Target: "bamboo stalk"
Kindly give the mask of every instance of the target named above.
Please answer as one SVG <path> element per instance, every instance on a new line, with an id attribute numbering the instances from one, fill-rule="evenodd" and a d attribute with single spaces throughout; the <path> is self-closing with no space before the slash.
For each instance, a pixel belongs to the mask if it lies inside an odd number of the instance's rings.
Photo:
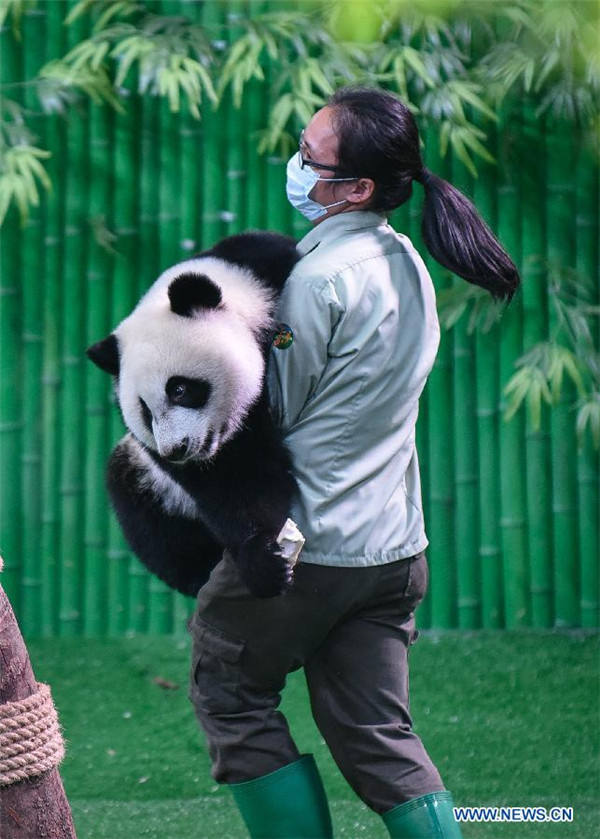
<path id="1" fill-rule="evenodd" d="M 454 327 L 453 356 L 454 413 L 455 487 L 456 504 L 455 513 L 455 545 L 454 554 L 456 558 L 458 590 L 458 624 L 461 629 L 473 629 L 481 626 L 481 606 L 479 560 L 479 503 L 478 441 L 476 415 L 476 394 L 473 385 L 476 375 L 473 340 L 467 333 L 466 319 L 462 318 Z M 461 162 L 454 156 L 452 162 L 452 178 L 454 185 L 466 195 L 472 195 L 472 179 Z M 464 283 L 463 279 L 455 278 L 453 284 Z"/>
<path id="2" fill-rule="evenodd" d="M 204 139 L 204 115 L 211 106 L 206 100 L 202 106 L 201 112 L 202 120 L 198 121 L 192 117 L 185 108 L 179 116 L 180 180 L 181 185 L 180 203 L 179 259 L 185 259 L 201 249 L 202 233 L 200 211 L 204 200 L 200 164 Z M 186 623 L 193 607 L 193 600 L 174 591 L 173 596 L 172 623 L 174 634 L 184 637 L 186 629 Z M 177 9 L 177 14 L 187 17 L 195 23 L 201 22 L 202 3 L 196 1 L 180 0 Z"/>
<path id="3" fill-rule="evenodd" d="M 65 257 L 62 296 L 63 318 L 63 338 L 62 349 L 63 383 L 61 410 L 61 476 L 60 591 L 59 632 L 65 636 L 76 635 L 81 630 L 82 614 L 82 577 L 79 559 L 83 538 L 83 487 L 84 415 L 81 395 L 84 387 L 85 303 L 86 244 L 89 228 L 87 224 L 88 192 L 88 168 L 86 151 L 88 147 L 88 124 L 85 118 L 69 121 L 67 128 L 67 166 L 63 176 L 66 182 L 65 223 Z M 86 36 L 85 26 L 78 22 L 69 27 L 68 46 L 73 47 Z"/>
<path id="4" fill-rule="evenodd" d="M 521 159 L 528 163 L 519 167 L 523 185 L 522 240 L 522 277 L 524 350 L 547 338 L 547 274 L 544 266 L 545 244 L 544 213 L 542 191 L 545 174 L 543 140 L 533 102 L 525 101 L 524 106 L 524 133 Z M 525 416 L 526 430 L 526 481 L 529 563 L 531 582 L 531 624 L 536 627 L 550 627 L 553 623 L 553 611 L 551 502 L 550 490 L 551 474 L 547 410 L 543 410 L 541 429 L 535 430 L 529 415 Z"/>
<path id="5" fill-rule="evenodd" d="M 211 107 L 210 101 L 204 101 L 201 110 L 201 121 L 197 120 L 190 115 L 185 106 L 178 118 L 179 137 L 180 181 L 181 185 L 180 206 L 179 259 L 184 259 L 200 249 L 202 236 L 199 208 L 202 206 L 204 198 L 202 180 L 200 176 L 205 114 Z M 200 24 L 202 4 L 196 1 L 180 0 L 177 7 L 177 14 L 190 18 L 193 23 Z"/>
<path id="6" fill-rule="evenodd" d="M 22 231 L 23 357 L 23 430 L 21 454 L 21 494 L 23 515 L 22 556 L 22 620 L 31 635 L 39 636 L 41 629 L 41 550 L 40 530 L 41 508 L 41 396 L 43 324 L 42 297 L 44 284 L 43 265 L 44 208 L 33 208 Z M 24 79 L 33 78 L 38 72 L 43 54 L 45 35 L 45 12 L 35 7 L 27 11 L 23 22 L 27 47 L 23 52 Z M 24 103 L 30 114 L 28 122 L 31 129 L 39 136 L 43 128 L 43 120 L 38 113 L 39 105 L 34 91 L 29 87 L 24 90 Z"/>
<path id="7" fill-rule="evenodd" d="M 598 627 L 600 618 L 598 558 L 600 554 L 599 525 L 600 495 L 600 459 L 588 432 L 578 452 L 577 465 L 580 559 L 580 595 L 581 625 L 585 627 Z M 590 146 L 581 148 L 578 157 L 576 171 L 577 197 L 576 256 L 575 266 L 578 272 L 588 280 L 598 276 L 599 252 L 597 231 L 599 226 L 598 183 L 598 149 Z M 597 348 L 599 335 L 597 329 L 592 332 Z M 598 298 L 598 287 L 596 287 L 596 306 L 600 302 Z"/>
<path id="8" fill-rule="evenodd" d="M 3 583 L 18 614 L 21 607 L 20 577 L 22 558 L 21 500 L 20 496 L 22 435 L 22 357 L 20 349 L 22 332 L 21 261 L 21 231 L 18 213 L 11 207 L 0 231 L 0 426 L 0 537 L 5 560 Z M 21 53 L 12 34 L 10 22 L 5 22 L 0 34 L 0 63 L 3 83 L 19 82 Z"/>
<path id="9" fill-rule="evenodd" d="M 450 628 L 457 626 L 457 610 L 456 606 L 457 576 L 455 549 L 455 519 L 456 487 L 454 479 L 455 467 L 454 434 L 453 373 L 452 362 L 453 332 L 442 331 L 439 351 L 427 385 L 430 409 L 429 414 L 429 521 L 427 531 L 430 543 L 428 555 L 431 572 L 430 583 L 431 625 L 437 628 Z M 433 128 L 427 128 L 425 134 L 427 168 L 443 177 L 448 177 L 448 162 L 440 157 L 437 133 Z M 451 283 L 449 275 L 425 251 L 424 256 L 437 290 L 448 287 Z"/>
<path id="10" fill-rule="evenodd" d="M 247 112 L 248 108 L 246 95 L 239 108 L 234 107 L 233 98 L 229 93 L 224 104 L 226 125 L 226 208 L 225 231 L 228 236 L 245 229 L 246 223 L 245 214 L 247 177 L 246 143 L 248 131 Z M 241 0 L 229 0 L 226 5 L 227 39 L 230 44 L 236 41 L 243 34 L 243 30 L 235 20 L 245 13 L 245 3 Z"/>
<path id="11" fill-rule="evenodd" d="M 59 494 L 61 453 L 60 414 L 60 390 L 62 381 L 61 338 L 63 330 L 62 283 L 64 234 L 64 181 L 61 174 L 67 169 L 63 150 L 66 146 L 66 125 L 64 120 L 52 116 L 46 120 L 45 142 L 54 155 L 48 160 L 48 172 L 54 187 L 46 199 L 46 233 L 44 241 L 44 272 L 46 279 L 43 291 L 43 338 L 42 407 L 42 501 L 41 524 L 42 583 L 43 601 L 41 616 L 41 632 L 46 637 L 54 636 L 58 631 L 59 595 L 58 596 L 60 541 L 60 498 Z M 47 18 L 47 36 L 45 58 L 48 61 L 66 50 L 66 31 L 62 24 L 64 11 L 61 3 L 47 3 L 44 7 Z"/>
<path id="12" fill-rule="evenodd" d="M 167 102 L 163 99 L 159 105 L 159 138 L 159 218 L 158 231 L 160 259 L 159 266 L 161 270 L 177 262 L 180 257 L 180 185 L 179 134 L 181 115 L 171 113 Z"/>
<path id="13" fill-rule="evenodd" d="M 201 174 L 203 189 L 202 216 L 202 249 L 207 248 L 223 237 L 225 230 L 223 212 L 226 219 L 225 198 L 225 126 L 222 106 L 216 113 L 208 105 L 203 111 L 203 133 L 204 139 L 201 164 Z M 223 2 L 205 3 L 202 12 L 202 21 L 213 41 L 218 42 L 223 40 L 225 31 L 223 24 Z"/>
<path id="14" fill-rule="evenodd" d="M 429 503 L 431 488 L 430 484 L 429 455 L 429 424 L 430 420 L 429 407 L 430 403 L 429 394 L 429 389 L 426 387 L 420 399 L 418 420 L 416 426 L 416 447 L 420 465 L 421 491 L 423 506 L 423 513 L 426 531 L 429 520 Z M 420 255 L 425 258 L 427 251 L 421 236 L 421 223 L 422 215 L 423 191 L 419 184 L 414 183 L 412 198 L 398 209 L 390 213 L 390 223 L 398 233 L 407 235 Z M 419 607 L 416 616 L 420 628 L 427 628 L 431 626 L 431 600 L 428 594 Z"/>
<path id="15" fill-rule="evenodd" d="M 552 443 L 552 478 L 555 600 L 555 622 L 557 626 L 573 626 L 579 624 L 578 567 L 578 526 L 576 505 L 577 493 L 577 451 L 573 415 L 574 391 L 566 382 L 561 400 L 551 413 Z M 574 162 L 571 126 L 554 121 L 547 135 L 547 253 L 550 269 L 562 271 L 575 263 L 574 219 L 575 215 Z M 550 309 L 550 334 L 557 333 L 556 312 Z"/>
<path id="16" fill-rule="evenodd" d="M 501 540 L 503 555 L 505 611 L 505 625 L 511 629 L 529 624 L 529 580 L 527 556 L 527 532 L 525 479 L 523 468 L 525 457 L 522 414 L 518 414 L 509 423 L 501 422 L 500 432 Z M 516 263 L 520 265 L 521 241 L 521 197 L 518 180 L 519 172 L 508 152 L 511 143 L 518 145 L 519 113 L 511 113 L 507 104 L 501 115 L 499 126 L 498 228 L 499 239 Z M 500 376 L 503 387 L 514 371 L 514 362 L 522 353 L 522 303 L 518 297 L 503 319 L 501 327 L 502 336 L 500 348 Z"/>
<path id="17" fill-rule="evenodd" d="M 477 424 L 479 483 L 479 572 L 481 580 L 481 626 L 485 628 L 499 628 L 504 621 L 502 553 L 500 543 L 500 532 L 498 511 L 500 507 L 499 476 L 500 468 L 499 445 L 499 360 L 498 353 L 499 327 L 495 328 L 486 334 L 478 330 L 475 338 L 475 376 L 477 399 Z M 494 230 L 497 226 L 496 185 L 497 169 L 491 165 L 478 162 L 478 175 L 473 188 L 475 202 L 478 210 L 484 219 Z M 495 134 L 487 140 L 487 147 L 495 155 Z"/>
<path id="18" fill-rule="evenodd" d="M 140 295 L 151 283 L 158 269 L 157 173 L 158 169 L 156 122 L 156 102 L 148 98 L 141 104 L 134 95 L 127 113 L 114 115 L 113 165 L 114 175 L 113 221 L 117 240 L 118 255 L 113 263 L 111 307 L 109 317 L 110 327 L 114 328 L 131 311 Z M 147 577 L 139 562 L 131 553 L 112 511 L 108 519 L 107 534 L 108 596 L 111 607 L 108 614 L 108 635 L 117 636 L 132 628 L 143 629 L 147 626 L 146 617 Z M 109 450 L 126 431 L 116 406 L 112 404 L 110 412 L 109 435 Z M 133 569 L 141 571 L 141 578 L 129 572 Z M 144 162 L 140 165 L 138 177 L 138 157 Z M 132 599 L 137 605 L 132 608 Z M 106 464 L 108 449 L 104 458 Z"/>
<path id="19" fill-rule="evenodd" d="M 161 270 L 178 261 L 180 254 L 179 246 L 180 238 L 180 206 L 179 130 L 181 114 L 171 114 L 167 101 L 163 99 L 159 104 L 159 171 L 158 194 L 159 218 L 158 228 L 160 263 Z M 174 593 L 161 581 L 152 576 L 148 585 L 148 628 L 152 633 L 162 634 L 172 631 L 172 616 Z M 171 0 L 163 0 L 155 5 L 155 11 L 160 14 L 169 15 L 176 15 L 180 10 L 178 3 Z M 139 572 L 139 564 L 135 560 L 130 569 L 136 576 Z"/>
<path id="20" fill-rule="evenodd" d="M 291 235 L 299 240 L 311 229 L 311 225 L 298 211 L 291 207 L 286 194 L 286 169 L 288 157 L 282 155 L 281 149 L 277 148 L 272 152 L 266 155 L 266 190 L 262 199 L 266 204 L 265 208 L 266 228 Z M 279 71 L 277 67 L 269 63 L 266 75 L 267 83 L 264 95 L 270 109 L 275 98 L 274 89 Z M 290 10 L 298 7 L 298 3 L 293 0 L 277 0 L 275 6 L 277 10 Z M 269 0 L 266 11 L 272 11 L 274 6 L 273 1 Z M 299 135 L 300 130 L 306 126 L 296 126 Z"/>
<path id="21" fill-rule="evenodd" d="M 106 503 L 105 480 L 110 382 L 106 374 L 90 363 L 85 368 L 86 400 L 85 455 L 85 519 L 83 560 L 84 570 L 83 613 L 83 631 L 86 636 L 98 636 L 104 633 L 107 607 L 106 518 Z M 110 225 L 111 198 L 113 186 L 111 175 L 111 142 L 108 110 L 93 104 L 90 109 L 90 183 L 89 212 L 92 218 Z M 92 240 L 89 247 L 87 271 L 86 346 L 90 346 L 110 330 L 109 317 L 111 256 L 99 243 Z"/>
<path id="22" fill-rule="evenodd" d="M 247 227 L 254 229 L 264 229 L 266 225 L 266 214 L 265 187 L 267 179 L 267 169 L 265 156 L 258 154 L 257 150 L 259 142 L 258 135 L 260 130 L 264 128 L 266 123 L 266 89 L 263 83 L 253 79 L 248 85 L 246 94 L 247 104 L 246 158 L 247 174 L 247 184 L 245 195 L 244 216 Z M 260 0 L 247 4 L 254 15 L 262 15 L 265 11 L 268 5 Z M 262 72 L 268 73 L 267 61 L 263 61 Z"/>

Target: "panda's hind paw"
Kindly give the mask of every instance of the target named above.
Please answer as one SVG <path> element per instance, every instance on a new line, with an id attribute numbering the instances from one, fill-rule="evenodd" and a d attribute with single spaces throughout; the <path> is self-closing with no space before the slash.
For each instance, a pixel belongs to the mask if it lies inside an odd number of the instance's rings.
<path id="1" fill-rule="evenodd" d="M 294 570 L 292 564 L 282 556 L 280 549 L 275 540 L 269 540 L 256 536 L 246 542 L 240 549 L 238 556 L 238 565 L 242 579 L 252 594 L 259 598 L 269 598 L 282 595 L 292 586 Z"/>

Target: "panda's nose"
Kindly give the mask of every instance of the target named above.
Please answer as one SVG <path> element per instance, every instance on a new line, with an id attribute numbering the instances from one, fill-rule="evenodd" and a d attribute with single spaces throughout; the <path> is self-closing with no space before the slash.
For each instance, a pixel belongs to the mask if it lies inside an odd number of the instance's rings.
<path id="1" fill-rule="evenodd" d="M 174 462 L 182 461 L 186 456 L 188 452 L 188 443 L 187 438 L 184 442 L 179 445 L 174 447 L 170 451 L 163 453 L 163 457 L 167 460 Z"/>

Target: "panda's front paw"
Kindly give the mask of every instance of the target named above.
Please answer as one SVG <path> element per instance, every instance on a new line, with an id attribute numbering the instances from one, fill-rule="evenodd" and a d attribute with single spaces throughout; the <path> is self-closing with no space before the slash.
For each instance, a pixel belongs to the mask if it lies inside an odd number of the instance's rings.
<path id="1" fill-rule="evenodd" d="M 245 584 L 253 595 L 260 598 L 269 598 L 281 595 L 289 589 L 293 582 L 293 565 L 282 556 L 280 547 L 274 539 L 267 539 L 263 536 L 257 535 L 246 541 L 241 547 L 238 553 L 237 562 L 241 577 Z"/>

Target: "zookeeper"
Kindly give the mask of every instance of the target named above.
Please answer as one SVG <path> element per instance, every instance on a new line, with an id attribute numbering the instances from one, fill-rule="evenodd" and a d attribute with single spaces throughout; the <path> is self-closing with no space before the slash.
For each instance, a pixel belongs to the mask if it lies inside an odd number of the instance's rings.
<path id="1" fill-rule="evenodd" d="M 229 785 L 251 837 L 332 837 L 331 823 L 325 792 L 312 756 L 300 754 L 278 707 L 288 672 L 304 667 L 314 719 L 341 772 L 360 799 L 382 817 L 391 837 L 454 839 L 462 834 L 453 816 L 451 796 L 411 724 L 408 689 L 408 649 L 416 637 L 414 610 L 427 592 L 428 570 L 415 431 L 419 400 L 440 344 L 434 290 L 428 271 L 409 239 L 393 230 L 384 215 L 410 199 L 415 181 L 424 189 L 423 240 L 436 261 L 499 298 L 511 298 L 519 283 L 517 270 L 472 205 L 458 190 L 423 167 L 417 126 L 411 112 L 394 95 L 375 89 L 342 87 L 310 121 L 287 168 L 287 193 L 291 204 L 315 225 L 297 246 L 301 257 L 284 289 L 279 315 L 286 326 L 284 338 L 273 349 L 268 376 L 272 407 L 292 454 L 301 495 L 291 514 L 306 540 L 290 589 L 278 598 L 257 599 L 244 587 L 227 553 L 199 593 L 192 628 L 194 643 L 191 697 L 208 742 L 215 780 Z"/>

